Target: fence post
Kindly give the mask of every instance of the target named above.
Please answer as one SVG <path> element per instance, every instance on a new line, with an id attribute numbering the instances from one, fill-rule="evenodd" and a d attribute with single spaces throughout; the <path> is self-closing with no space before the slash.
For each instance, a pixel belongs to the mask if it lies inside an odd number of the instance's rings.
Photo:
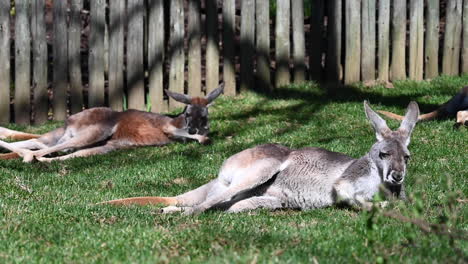
<path id="1" fill-rule="evenodd" d="M 292 50 L 294 68 L 293 69 L 293 77 L 294 83 L 303 83 L 306 79 L 305 51 L 304 19 L 304 0 L 295 1 L 291 1 L 291 2 L 292 25 L 293 43 L 292 45 L 293 51 Z M 321 32 L 314 38 L 319 44 L 322 40 L 322 36 Z M 321 73 L 321 51 L 319 46 L 318 52 L 319 54 L 319 68 Z M 321 6 L 321 12 L 323 15 L 323 6 Z M 319 24 L 313 26 L 321 27 Z M 315 77 L 320 77 L 320 73 L 319 75 Z M 322 3 L 319 0 L 318 3 Z"/>
<path id="2" fill-rule="evenodd" d="M 462 0 L 449 0 L 447 4 L 446 13 L 446 21 L 444 39 L 444 51 L 442 65 L 442 70 L 443 74 L 451 75 L 455 75 L 459 74 L 460 50 L 462 18 Z"/>
<path id="3" fill-rule="evenodd" d="M 379 15 L 378 20 L 379 26 L 378 30 L 379 34 L 378 45 L 378 56 L 379 60 L 378 69 L 378 79 L 381 81 L 388 81 L 389 77 L 389 59 L 390 51 L 389 53 L 390 22 L 390 1 L 379 1 Z"/>
<path id="4" fill-rule="evenodd" d="M 105 0 L 94 0 L 90 2 L 90 24 L 89 47 L 89 63 L 88 67 L 89 71 L 88 104 L 89 108 L 104 105 L 104 45 L 105 23 Z"/>
<path id="5" fill-rule="evenodd" d="M 172 0 L 170 7 L 170 38 L 169 42 L 170 48 L 170 62 L 169 85 L 169 91 L 180 93 L 184 93 L 184 19 L 183 0 Z M 169 106 L 170 110 L 183 106 L 183 104 L 176 101 L 169 97 Z"/>
<path id="6" fill-rule="evenodd" d="M 253 89 L 253 75 L 254 69 L 253 65 L 254 61 L 255 33 L 255 0 L 243 0 L 241 8 L 241 22 L 240 45 L 240 88 L 242 92 L 249 89 Z"/>
<path id="7" fill-rule="evenodd" d="M 72 0 L 70 8 L 70 21 L 68 35 L 69 72 L 70 80 L 70 102 L 71 106 L 70 108 L 71 114 L 75 114 L 83 110 L 83 89 L 81 69 L 81 12 L 83 5 L 83 0 Z"/>
<path id="8" fill-rule="evenodd" d="M 109 106 L 114 110 L 120 111 L 123 110 L 124 82 L 124 72 L 123 68 L 124 60 L 124 31 L 125 1 L 109 1 L 109 16 L 110 20 L 109 35 L 109 49 L 108 56 L 109 65 L 108 82 Z M 152 35 L 158 35 L 157 33 Z"/>
<path id="9" fill-rule="evenodd" d="M 217 88 L 219 84 L 219 58 L 218 35 L 218 8 L 217 4 L 218 0 L 206 0 L 206 12 L 207 10 L 206 19 L 207 32 L 206 55 L 206 90 L 207 94 Z"/>
<path id="10" fill-rule="evenodd" d="M 342 72 L 341 58 L 342 42 L 342 0 L 330 0 L 328 4 L 328 16 L 329 20 L 328 29 L 328 47 L 326 59 L 326 64 L 327 80 L 330 82 L 338 82 L 341 80 Z M 331 85 L 329 89 L 334 89 L 335 85 Z"/>
<path id="11" fill-rule="evenodd" d="M 200 5 L 200 1 L 189 1 L 188 6 L 188 15 L 187 35 L 189 47 L 188 54 L 188 95 L 193 96 L 200 96 L 202 91 L 201 86 L 201 25 L 200 18 L 201 14 Z"/>
<path id="12" fill-rule="evenodd" d="M 439 0 L 428 0 L 426 10 L 426 23 L 425 46 L 425 78 L 431 79 L 439 75 L 438 63 L 439 41 Z"/>
<path id="13" fill-rule="evenodd" d="M 15 122 L 21 124 L 30 124 L 30 113 L 31 109 L 30 102 L 30 83 L 31 79 L 30 60 L 31 42 L 29 16 L 29 0 L 15 0 L 15 7 L 16 11 L 15 20 L 15 92 L 14 100 Z"/>
<path id="14" fill-rule="evenodd" d="M 143 0 L 128 0 L 127 15 L 128 26 L 127 45 L 127 84 L 128 104 L 128 108 L 140 110 L 145 110 L 144 72 L 143 53 L 144 48 L 143 41 L 143 34 L 144 26 L 143 22 L 144 10 L 144 5 Z"/>
<path id="15" fill-rule="evenodd" d="M 462 51 L 462 66 L 461 73 L 464 74 L 468 74 L 468 0 L 464 0 L 463 11 L 463 37 L 462 44 L 463 42 Z"/>
<path id="16" fill-rule="evenodd" d="M 406 0 L 394 0 L 393 3 L 392 30 L 392 59 L 390 72 L 390 76 L 391 80 L 399 80 L 406 79 L 406 41 L 407 11 L 407 7 Z"/>
<path id="17" fill-rule="evenodd" d="M 346 40 L 345 42 L 346 46 L 345 48 L 346 52 L 345 57 L 345 67 L 344 80 L 345 84 L 349 84 L 360 80 L 360 68 L 361 46 L 360 37 L 361 39 L 361 0 L 347 0 L 345 7 L 346 30 L 345 35 Z"/>
<path id="18" fill-rule="evenodd" d="M 234 45 L 235 37 L 235 0 L 224 0 L 223 3 L 223 68 L 223 79 L 225 87 L 224 92 L 225 95 L 236 95 L 235 65 L 235 43 Z"/>
<path id="19" fill-rule="evenodd" d="M 10 121 L 10 83 L 11 79 L 10 76 L 10 35 L 10 0 L 0 0 L 0 62 L 1 60 L 0 67 L 0 124 L 9 123 Z"/>
<path id="20" fill-rule="evenodd" d="M 411 0 L 410 5 L 410 24 L 409 57 L 409 78 L 413 80 L 422 80 L 423 76 L 423 55 L 424 43 L 423 36 L 424 32 L 423 19 L 423 9 L 424 0 Z"/>
<path id="21" fill-rule="evenodd" d="M 256 53 L 257 57 L 256 86 L 260 89 L 264 91 L 272 91 L 270 72 L 270 22 L 269 1 L 265 1 L 257 0 L 255 9 L 256 13 Z"/>
<path id="22" fill-rule="evenodd" d="M 149 89 L 151 108 L 151 112 L 168 112 L 168 103 L 164 100 L 163 83 L 164 61 L 164 46 L 165 34 L 149 34 L 148 39 L 148 53 L 149 75 Z M 160 31 L 165 32 L 164 15 L 164 0 L 154 0 L 149 2 L 149 15 L 148 32 L 153 32 Z"/>
<path id="23" fill-rule="evenodd" d="M 375 65 L 376 59 L 375 55 L 376 51 L 376 5 L 374 0 L 362 0 L 362 34 L 361 39 L 362 39 L 361 68 L 362 81 L 375 80 Z"/>
<path id="24" fill-rule="evenodd" d="M 31 23 L 33 67 L 33 89 L 34 111 L 33 115 L 35 124 L 41 124 L 46 122 L 48 118 L 48 83 L 47 79 L 48 59 L 47 52 L 46 31 L 46 27 L 44 19 L 44 0 L 37 0 L 32 2 Z"/>
<path id="25" fill-rule="evenodd" d="M 275 41 L 276 72 L 275 79 L 275 86 L 278 87 L 286 85 L 290 83 L 290 71 L 289 67 L 290 51 L 290 0 L 277 0 L 276 18 Z"/>

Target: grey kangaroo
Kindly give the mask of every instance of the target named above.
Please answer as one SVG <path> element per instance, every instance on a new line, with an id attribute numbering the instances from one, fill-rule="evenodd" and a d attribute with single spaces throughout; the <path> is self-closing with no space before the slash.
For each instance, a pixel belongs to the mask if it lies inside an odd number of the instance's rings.
<path id="1" fill-rule="evenodd" d="M 224 85 L 220 86 L 205 97 L 191 97 L 187 95 L 166 91 L 167 95 L 178 101 L 187 105 L 182 113 L 174 117 L 165 115 L 134 110 L 129 110 L 122 112 L 118 112 L 105 107 L 100 107 L 88 109 L 69 117 L 64 126 L 42 135 L 28 134 L 0 127 L 0 138 L 29 139 L 23 141 L 8 143 L 0 140 L 0 146 L 13 152 L 0 155 L 0 159 L 8 159 L 22 156 L 25 162 L 29 162 L 35 159 L 42 161 L 63 160 L 76 157 L 81 157 L 107 153 L 113 150 L 141 146 L 160 146 L 170 143 L 179 138 L 195 139 L 200 143 L 207 143 L 209 130 L 208 107 L 223 91 Z M 49 154 L 65 150 L 78 150 L 69 154 L 53 158 L 43 157 Z"/>
<path id="2" fill-rule="evenodd" d="M 290 208 L 305 210 L 326 207 L 341 202 L 360 208 L 368 209 L 373 205 L 370 201 L 383 184 L 394 196 L 405 198 L 403 183 L 410 154 L 407 148 L 410 142 L 410 137 L 419 115 L 418 105 L 414 102 L 410 103 L 406 114 L 399 128 L 395 131 L 390 130 L 385 121 L 369 107 L 365 100 L 364 105 L 366 115 L 375 131 L 377 141 L 363 157 L 355 159 L 343 154 L 319 148 L 306 148 L 295 150 L 276 144 L 266 144 L 247 149 L 230 157 L 223 163 L 217 178 L 196 189 L 174 197 L 138 197 L 114 200 L 102 203 L 115 205 L 138 204 L 142 205 L 162 203 L 169 206 L 162 209 L 162 213 L 181 212 L 188 214 L 197 214 L 213 208 L 234 212 L 239 212 L 261 208 L 273 209 Z"/>

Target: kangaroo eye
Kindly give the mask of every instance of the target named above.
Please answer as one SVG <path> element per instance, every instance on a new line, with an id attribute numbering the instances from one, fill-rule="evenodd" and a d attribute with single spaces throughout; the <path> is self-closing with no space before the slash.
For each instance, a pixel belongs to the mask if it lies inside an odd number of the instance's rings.
<path id="1" fill-rule="evenodd" d="M 389 153 L 381 152 L 380 151 L 379 156 L 382 160 L 383 159 L 387 158 L 391 155 Z"/>
<path id="2" fill-rule="evenodd" d="M 410 156 L 409 155 L 405 155 L 404 158 L 405 162 L 408 162 L 410 158 Z"/>

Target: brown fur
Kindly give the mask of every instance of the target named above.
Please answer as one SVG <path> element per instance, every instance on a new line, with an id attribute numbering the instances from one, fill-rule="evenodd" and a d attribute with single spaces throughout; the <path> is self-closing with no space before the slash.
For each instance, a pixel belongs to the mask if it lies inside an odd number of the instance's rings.
<path id="1" fill-rule="evenodd" d="M 0 159 L 2 160 L 6 160 L 20 158 L 20 157 L 17 153 L 11 152 L 10 153 L 0 154 Z"/>
<path id="2" fill-rule="evenodd" d="M 191 104 L 196 105 L 207 106 L 208 104 L 208 100 L 204 98 L 196 97 L 191 99 Z"/>
<path id="3" fill-rule="evenodd" d="M 141 205 L 139 206 L 146 205 L 158 204 L 169 205 L 177 205 L 178 202 L 176 198 L 172 197 L 132 197 L 134 198 L 129 198 L 119 199 L 108 201 L 100 203 L 99 204 L 123 205 Z"/>

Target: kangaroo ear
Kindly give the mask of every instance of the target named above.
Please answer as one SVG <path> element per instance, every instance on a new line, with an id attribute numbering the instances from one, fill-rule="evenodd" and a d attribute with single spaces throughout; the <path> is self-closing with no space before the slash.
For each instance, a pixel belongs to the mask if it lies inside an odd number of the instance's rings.
<path id="1" fill-rule="evenodd" d="M 190 96 L 173 92 L 170 91 L 166 89 L 164 90 L 168 96 L 179 102 L 186 104 L 191 104 L 191 102 L 192 98 Z"/>
<path id="2" fill-rule="evenodd" d="M 409 103 L 405 116 L 398 130 L 406 139 L 406 145 L 409 145 L 409 140 L 412 132 L 418 120 L 419 114 L 419 108 L 417 103 L 413 101 Z"/>
<path id="3" fill-rule="evenodd" d="M 376 137 L 378 141 L 382 141 L 384 139 L 384 135 L 390 132 L 391 131 L 388 127 L 385 120 L 383 119 L 376 113 L 371 109 L 367 101 L 365 99 L 364 103 L 364 107 L 367 119 L 371 122 L 372 127 L 373 127 L 376 134 Z"/>
<path id="4" fill-rule="evenodd" d="M 208 94 L 205 98 L 208 102 L 209 105 L 212 101 L 214 101 L 222 92 L 223 94 L 224 87 L 224 83 L 221 84 L 217 87 L 219 88 L 217 88 Z"/>

